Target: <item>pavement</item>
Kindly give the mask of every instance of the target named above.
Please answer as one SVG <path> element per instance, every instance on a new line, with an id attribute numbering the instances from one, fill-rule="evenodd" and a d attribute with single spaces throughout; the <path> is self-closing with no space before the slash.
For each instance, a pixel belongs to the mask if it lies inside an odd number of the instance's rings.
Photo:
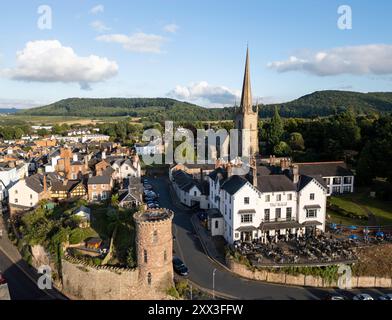
<path id="1" fill-rule="evenodd" d="M 180 203 L 173 191 L 167 178 L 159 178 L 155 179 L 149 178 L 150 183 L 160 196 L 159 200 L 161 207 L 170 209 L 175 213 L 173 221 L 173 232 L 175 236 L 174 250 L 174 254 L 182 259 L 189 269 L 189 280 L 199 286 L 217 294 L 223 297 L 225 296 L 233 299 L 256 300 L 316 300 L 323 299 L 328 294 L 336 294 L 343 295 L 349 298 L 360 292 L 356 290 L 351 291 L 303 287 L 286 286 L 261 282 L 242 278 L 232 273 L 223 266 L 219 261 L 215 261 L 214 256 L 219 256 L 220 254 L 213 251 L 213 247 L 209 245 L 207 240 L 203 247 L 200 237 L 191 220 L 194 212 Z M 375 298 L 387 292 L 383 290 L 370 289 L 368 290 L 361 290 L 362 293 L 369 293 Z M 215 269 L 215 277 L 212 277 Z"/>
<path id="2" fill-rule="evenodd" d="M 40 290 L 37 284 L 38 279 L 41 275 L 38 274 L 36 270 L 26 263 L 22 258 L 16 247 L 10 242 L 4 229 L 4 222 L 0 214 L 0 230 L 3 230 L 2 235 L 0 238 L 0 271 L 7 281 L 9 290 L 10 292 L 11 300 L 66 300 L 67 298 L 56 289 L 46 290 Z"/>

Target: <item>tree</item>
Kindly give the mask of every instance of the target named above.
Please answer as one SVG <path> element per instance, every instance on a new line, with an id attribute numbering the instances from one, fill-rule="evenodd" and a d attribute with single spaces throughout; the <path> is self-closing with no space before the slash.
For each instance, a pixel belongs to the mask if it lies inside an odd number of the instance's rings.
<path id="1" fill-rule="evenodd" d="M 373 171 L 374 171 L 372 164 L 371 146 L 371 142 L 369 141 L 365 146 L 362 151 L 358 162 L 357 171 L 357 176 L 360 183 L 365 184 L 369 184 L 373 181 L 372 180 L 375 175 Z"/>
<path id="2" fill-rule="evenodd" d="M 14 137 L 15 139 L 19 139 L 24 135 L 24 131 L 19 127 L 16 127 L 14 131 Z"/>
<path id="3" fill-rule="evenodd" d="M 359 127 L 357 123 L 355 115 L 351 108 L 347 110 L 347 111 L 336 116 L 332 122 L 332 130 L 331 130 L 334 134 L 334 139 L 339 140 L 340 143 L 343 149 L 355 149 L 361 138 L 361 132 Z"/>
<path id="4" fill-rule="evenodd" d="M 115 208 L 117 208 L 119 205 L 119 196 L 118 194 L 114 194 L 113 196 L 112 194 L 111 201 L 111 206 Z"/>
<path id="5" fill-rule="evenodd" d="M 291 150 L 288 144 L 287 143 L 282 141 L 274 147 L 273 151 L 275 156 L 288 156 L 291 154 Z"/>
<path id="6" fill-rule="evenodd" d="M 135 268 L 137 265 L 136 259 L 133 246 L 127 250 L 126 263 L 129 268 Z"/>
<path id="7" fill-rule="evenodd" d="M 42 137 L 46 136 L 48 135 L 48 131 L 45 129 L 39 129 L 37 132 L 38 135 Z"/>
<path id="8" fill-rule="evenodd" d="M 271 121 L 269 129 L 268 142 L 269 147 L 272 149 L 279 144 L 284 133 L 283 121 L 282 120 L 279 114 L 277 107 L 275 107 L 275 113 Z"/>
<path id="9" fill-rule="evenodd" d="M 302 151 L 305 149 L 305 145 L 304 140 L 301 133 L 295 132 L 291 134 L 289 140 L 289 145 L 292 150 L 298 151 Z"/>

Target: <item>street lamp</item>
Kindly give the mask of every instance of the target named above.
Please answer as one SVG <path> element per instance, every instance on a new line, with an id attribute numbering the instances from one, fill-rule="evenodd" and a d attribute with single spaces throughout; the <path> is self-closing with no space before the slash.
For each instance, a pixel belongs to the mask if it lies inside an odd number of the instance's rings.
<path id="1" fill-rule="evenodd" d="M 213 271 L 213 300 L 215 300 L 215 275 L 217 270 L 216 267 Z"/>

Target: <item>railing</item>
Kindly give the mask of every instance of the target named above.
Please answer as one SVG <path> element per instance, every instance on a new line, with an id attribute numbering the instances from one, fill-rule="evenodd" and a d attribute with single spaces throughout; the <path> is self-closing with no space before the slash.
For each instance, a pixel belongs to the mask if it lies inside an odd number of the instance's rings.
<path id="1" fill-rule="evenodd" d="M 282 222 L 294 222 L 298 220 L 294 217 L 290 217 L 292 218 L 282 218 L 266 219 L 262 219 L 262 221 L 260 222 L 265 223 Z"/>

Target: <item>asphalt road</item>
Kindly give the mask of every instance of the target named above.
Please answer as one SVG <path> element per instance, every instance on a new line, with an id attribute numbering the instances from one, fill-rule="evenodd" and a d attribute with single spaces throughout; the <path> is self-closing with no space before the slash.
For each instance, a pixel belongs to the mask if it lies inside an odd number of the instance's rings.
<path id="1" fill-rule="evenodd" d="M 239 299 L 254 300 L 308 300 L 323 299 L 328 293 L 332 293 L 344 295 L 349 298 L 360 292 L 352 291 L 330 290 L 277 285 L 248 280 L 236 276 L 219 265 L 207 257 L 203 249 L 197 236 L 195 236 L 193 226 L 190 220 L 191 213 L 179 208 L 172 202 L 169 189 L 168 180 L 164 178 L 159 178 L 155 179 L 149 178 L 150 183 L 160 196 L 160 203 L 161 207 L 168 208 L 175 212 L 173 231 L 176 238 L 174 246 L 175 254 L 181 258 L 190 270 L 189 279 L 200 286 L 209 290 L 213 290 L 213 270 L 217 269 L 215 277 L 215 290 L 229 296 Z M 384 293 L 384 291 L 374 290 L 362 290 L 362 292 L 371 294 L 375 298 Z"/>
<path id="2" fill-rule="evenodd" d="M 6 279 L 8 284 L 10 295 L 12 300 L 52 300 L 53 298 L 49 296 L 43 291 L 38 288 L 37 284 L 18 268 L 19 267 L 15 264 L 0 250 L 0 270 Z"/>
<path id="3" fill-rule="evenodd" d="M 20 256 L 17 250 L 7 238 L 4 234 L 4 230 L 3 235 L 0 239 L 0 271 L 7 281 L 10 293 L 11 300 L 53 300 L 58 299 L 65 300 L 67 298 L 55 289 L 47 290 L 42 290 L 38 288 L 37 281 L 40 276 L 35 270 L 28 265 L 25 261 L 21 260 Z M 2 228 L 3 222 L 0 216 L 0 228 Z"/>

